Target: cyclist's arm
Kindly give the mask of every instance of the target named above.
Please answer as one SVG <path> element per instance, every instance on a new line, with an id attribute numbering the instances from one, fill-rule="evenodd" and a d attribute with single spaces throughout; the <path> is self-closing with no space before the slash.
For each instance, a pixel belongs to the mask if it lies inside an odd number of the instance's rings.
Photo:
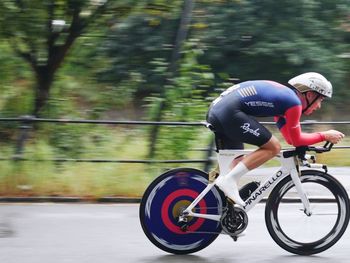
<path id="1" fill-rule="evenodd" d="M 310 145 L 321 142 L 325 140 L 324 136 L 320 133 L 303 133 L 301 130 L 300 121 L 300 117 L 302 113 L 302 109 L 301 105 L 297 105 L 287 110 L 285 114 L 285 118 L 279 116 L 278 125 L 283 136 L 289 144 L 295 146 Z"/>
<path id="2" fill-rule="evenodd" d="M 286 122 L 285 118 L 281 116 L 275 116 L 274 119 L 276 123 L 276 124 L 280 131 L 287 143 L 291 145 L 292 143 L 288 131 L 285 126 Z"/>
<path id="3" fill-rule="evenodd" d="M 275 116 L 277 117 L 274 117 L 276 124 L 278 128 L 282 134 L 284 139 L 285 139 L 287 143 L 291 145 L 292 143 L 291 139 L 290 139 L 288 131 L 287 131 L 285 126 L 286 124 L 286 119 L 284 117 L 280 116 Z"/>

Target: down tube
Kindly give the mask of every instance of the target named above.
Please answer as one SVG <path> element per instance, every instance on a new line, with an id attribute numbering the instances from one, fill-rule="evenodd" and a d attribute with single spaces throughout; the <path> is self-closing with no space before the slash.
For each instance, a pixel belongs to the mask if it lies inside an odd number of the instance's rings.
<path id="1" fill-rule="evenodd" d="M 246 201 L 246 205 L 243 207 L 245 211 L 249 212 L 248 211 L 253 208 L 256 204 L 260 202 L 264 196 L 271 192 L 271 191 L 277 184 L 279 182 L 284 178 L 289 175 L 289 172 L 282 172 L 282 170 L 277 171 L 274 175 L 270 177 L 258 188 L 252 193 Z"/>

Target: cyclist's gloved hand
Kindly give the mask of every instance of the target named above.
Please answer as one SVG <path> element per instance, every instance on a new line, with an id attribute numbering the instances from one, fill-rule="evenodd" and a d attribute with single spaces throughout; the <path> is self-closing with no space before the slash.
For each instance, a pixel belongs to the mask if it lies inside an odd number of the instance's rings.
<path id="1" fill-rule="evenodd" d="M 339 143 L 345 136 L 344 134 L 336 130 L 328 130 L 320 133 L 324 136 L 325 140 L 330 142 L 334 144 Z"/>

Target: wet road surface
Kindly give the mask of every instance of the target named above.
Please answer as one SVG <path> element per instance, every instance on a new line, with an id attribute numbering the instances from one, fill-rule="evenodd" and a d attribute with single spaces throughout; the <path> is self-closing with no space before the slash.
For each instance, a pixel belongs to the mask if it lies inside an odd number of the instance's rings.
<path id="1" fill-rule="evenodd" d="M 112 205 L 90 204 L 0 204 L 0 262 L 9 263 L 33 263 L 47 262 L 51 263 L 74 262 L 104 262 L 113 263 L 122 262 L 131 263 L 142 262 L 146 263 L 163 262 L 179 263 L 194 262 L 212 263 L 259 262 L 293 263 L 308 262 L 349 262 L 350 234 L 348 229 L 340 241 L 330 249 L 320 254 L 313 256 L 299 256 L 290 254 L 282 249 L 271 239 L 265 226 L 264 217 L 264 204 L 257 205 L 249 214 L 249 224 L 245 235 L 235 242 L 229 237 L 221 235 L 208 247 L 192 255 L 182 256 L 168 254 L 160 250 L 148 241 L 141 228 L 138 217 L 138 204 L 116 204 Z"/>

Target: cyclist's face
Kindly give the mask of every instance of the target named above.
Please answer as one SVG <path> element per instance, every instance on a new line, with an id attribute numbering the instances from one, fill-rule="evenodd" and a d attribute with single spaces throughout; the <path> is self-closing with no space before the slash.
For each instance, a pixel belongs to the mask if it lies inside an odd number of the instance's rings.
<path id="1" fill-rule="evenodd" d="M 318 96 L 318 99 L 313 103 L 312 104 L 304 113 L 305 115 L 309 115 L 313 113 L 314 111 L 319 109 L 321 108 L 321 104 L 324 99 L 324 97 L 323 96 L 319 96 L 319 94 L 315 92 L 307 92 L 305 95 L 307 98 L 309 102 L 311 102 L 315 100 Z M 306 100 L 305 101 L 306 103 L 304 104 L 307 104 Z"/>

